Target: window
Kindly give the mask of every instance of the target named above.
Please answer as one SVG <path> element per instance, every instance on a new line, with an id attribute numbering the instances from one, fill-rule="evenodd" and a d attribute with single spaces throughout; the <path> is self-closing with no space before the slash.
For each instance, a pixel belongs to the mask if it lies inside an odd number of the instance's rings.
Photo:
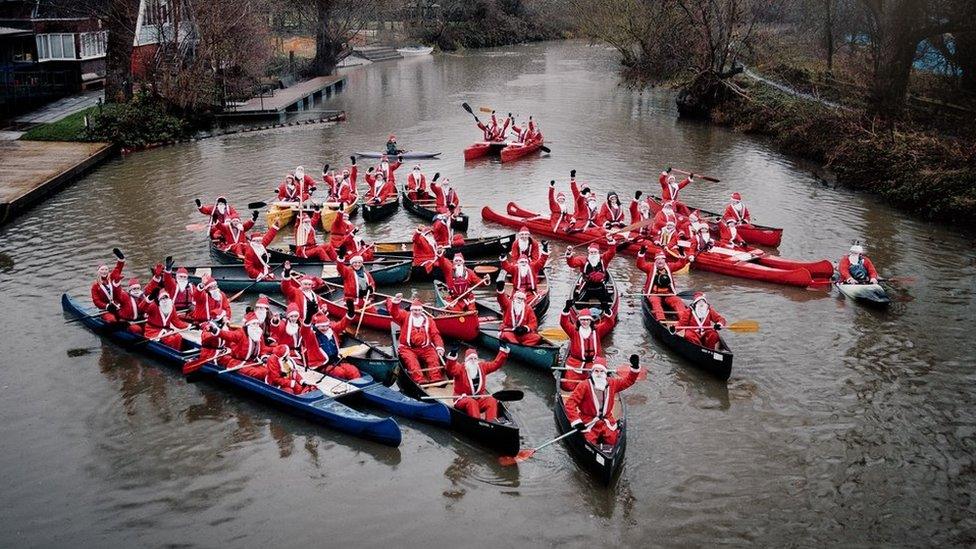
<path id="1" fill-rule="evenodd" d="M 107 38 L 107 31 L 95 32 L 84 33 L 79 36 L 80 46 L 80 59 L 86 59 L 100 57 L 104 56 L 106 52 Z"/>
<path id="2" fill-rule="evenodd" d="M 75 43 L 75 35 L 70 33 L 42 34 L 36 35 L 36 39 L 38 54 L 38 61 L 59 60 L 73 60 L 77 59 Z"/>

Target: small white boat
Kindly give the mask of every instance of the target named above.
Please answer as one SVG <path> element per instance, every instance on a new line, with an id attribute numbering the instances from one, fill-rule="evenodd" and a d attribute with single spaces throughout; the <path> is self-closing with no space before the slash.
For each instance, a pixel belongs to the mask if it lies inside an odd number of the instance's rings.
<path id="1" fill-rule="evenodd" d="M 409 46 L 411 47 L 398 48 L 397 51 L 399 54 L 405 57 L 420 56 L 427 55 L 431 54 L 433 50 L 433 46 Z"/>

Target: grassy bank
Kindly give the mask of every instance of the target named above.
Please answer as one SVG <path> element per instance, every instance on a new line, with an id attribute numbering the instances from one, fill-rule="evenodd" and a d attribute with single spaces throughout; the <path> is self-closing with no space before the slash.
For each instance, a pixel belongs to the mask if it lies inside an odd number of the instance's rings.
<path id="1" fill-rule="evenodd" d="M 743 93 L 731 93 L 711 111 L 711 121 L 748 133 L 768 136 L 785 152 L 819 162 L 836 174 L 838 182 L 852 188 L 878 194 L 894 205 L 927 219 L 937 220 L 976 229 L 976 142 L 971 134 L 923 124 L 909 116 L 900 121 L 880 120 L 866 116 L 858 109 L 846 110 L 830 108 L 815 102 L 799 99 L 749 79 L 738 77 L 736 83 Z"/>
<path id="2" fill-rule="evenodd" d="M 48 141 L 86 141 L 90 140 L 85 127 L 85 117 L 93 118 L 97 112 L 97 107 L 92 107 L 71 115 L 63 119 L 52 123 L 41 124 L 27 131 L 21 138 L 25 140 Z"/>

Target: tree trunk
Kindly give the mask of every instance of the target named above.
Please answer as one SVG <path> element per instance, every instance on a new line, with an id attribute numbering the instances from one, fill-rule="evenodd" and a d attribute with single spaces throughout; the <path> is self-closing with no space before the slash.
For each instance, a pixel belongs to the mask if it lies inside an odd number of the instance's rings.
<path id="1" fill-rule="evenodd" d="M 107 103 L 124 102 L 132 98 L 132 61 L 133 45 L 139 2 L 138 0 L 111 0 L 108 7 L 107 17 L 104 17 L 108 33 L 105 60 L 106 66 L 105 97 Z"/>
<path id="2" fill-rule="evenodd" d="M 337 63 L 338 46 L 328 30 L 333 7 L 333 0 L 316 0 L 316 11 L 317 15 L 316 28 L 316 53 L 311 65 L 312 71 L 318 75 L 328 75 L 334 71 Z"/>
<path id="3" fill-rule="evenodd" d="M 834 50 L 834 35 L 833 6 L 834 0 L 824 0 L 825 14 L 825 31 L 827 74 L 832 74 Z"/>
<path id="4" fill-rule="evenodd" d="M 874 77 L 871 88 L 872 109 L 876 112 L 882 114 L 894 114 L 900 111 L 904 106 L 910 79 L 911 72 L 918 41 L 909 37 L 892 34 L 879 48 Z"/>

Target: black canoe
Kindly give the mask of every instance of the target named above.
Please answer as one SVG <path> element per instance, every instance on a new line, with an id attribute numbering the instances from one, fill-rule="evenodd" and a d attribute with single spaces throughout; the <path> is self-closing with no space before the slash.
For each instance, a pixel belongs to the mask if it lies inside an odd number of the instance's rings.
<path id="1" fill-rule="evenodd" d="M 437 210 L 433 207 L 433 195 L 423 199 L 431 201 L 426 203 L 418 203 L 415 191 L 402 192 L 402 200 L 404 208 L 412 214 L 428 221 L 433 221 L 434 217 L 438 214 Z M 469 223 L 469 215 L 462 213 L 451 218 L 451 227 L 457 231 L 467 231 Z"/>
<path id="2" fill-rule="evenodd" d="M 612 411 L 618 420 L 619 435 L 615 446 L 601 448 L 589 443 L 581 433 L 570 435 L 564 441 L 579 464 L 590 474 L 601 483 L 606 486 L 610 486 L 618 476 L 622 467 L 625 455 L 626 445 L 626 406 L 618 394 Z M 565 404 L 571 392 L 562 391 L 559 385 L 561 374 L 557 372 L 555 376 L 556 382 L 556 391 L 554 411 L 557 428 L 560 434 L 564 434 L 571 430 L 570 422 L 567 416 Z"/>
<path id="3" fill-rule="evenodd" d="M 362 208 L 362 217 L 365 222 L 377 222 L 388 218 L 394 215 L 399 208 L 399 198 L 395 196 L 382 203 L 364 202 Z"/>
<path id="4" fill-rule="evenodd" d="M 510 234 L 470 239 L 466 240 L 463 246 L 452 246 L 445 249 L 445 255 L 450 258 L 459 251 L 468 259 L 483 257 L 496 257 L 508 252 L 516 235 Z M 373 244 L 375 254 L 377 259 L 384 257 L 389 258 L 411 259 L 413 255 L 413 241 L 403 242 L 378 242 Z M 295 264 L 314 262 L 315 260 L 301 258 L 289 252 L 287 248 L 269 247 L 268 251 L 272 262 L 279 263 L 287 260 Z M 243 261 L 232 254 L 221 251 L 212 245 L 211 252 L 215 260 L 219 262 L 240 262 Z"/>
<path id="5" fill-rule="evenodd" d="M 498 420 L 491 422 L 469 416 L 455 408 L 451 400 L 437 400 L 450 411 L 452 430 L 465 435 L 502 455 L 513 456 L 520 451 L 520 428 L 517 419 L 512 415 L 503 402 L 498 402 Z M 408 375 L 402 365 L 401 371 L 397 378 L 397 383 L 401 391 L 408 396 L 419 399 L 425 396 L 453 396 L 453 381 L 448 380 L 437 384 L 419 385 Z M 391 331 L 394 355 L 398 356 L 398 346 L 399 328 L 394 324 Z"/>
<path id="6" fill-rule="evenodd" d="M 694 366 L 722 380 L 726 380 L 730 377 L 733 359 L 733 354 L 724 340 L 720 335 L 720 351 L 709 349 L 691 342 L 678 333 L 672 334 L 668 327 L 675 324 L 679 315 L 665 303 L 661 303 L 666 315 L 666 319 L 663 323 L 654 318 L 648 297 L 642 297 L 642 314 L 645 327 L 666 346 Z"/>
<path id="7" fill-rule="evenodd" d="M 483 259 L 465 261 L 465 266 L 472 269 L 482 276 L 486 274 L 493 278 L 496 276 L 500 268 L 500 260 Z M 424 266 L 414 265 L 410 275 L 410 282 L 429 282 L 435 280 L 443 280 L 444 276 L 439 266 L 434 266 L 429 273 Z"/>

